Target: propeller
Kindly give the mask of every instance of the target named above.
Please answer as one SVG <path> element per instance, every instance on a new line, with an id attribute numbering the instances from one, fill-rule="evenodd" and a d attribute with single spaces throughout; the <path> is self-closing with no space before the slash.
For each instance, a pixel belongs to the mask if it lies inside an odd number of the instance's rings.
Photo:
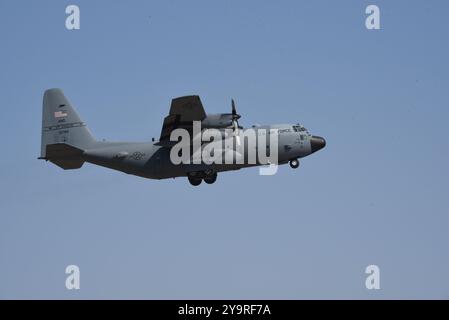
<path id="1" fill-rule="evenodd" d="M 240 144 L 239 129 L 241 129 L 240 125 L 239 127 L 238 119 L 242 118 L 241 117 L 241 115 L 237 114 L 235 103 L 234 99 L 232 99 L 232 123 L 234 135 L 235 136 L 237 137 L 237 143 Z"/>
<path id="2" fill-rule="evenodd" d="M 236 109 L 235 102 L 233 98 L 232 101 L 232 122 L 234 129 L 234 130 L 238 131 L 238 129 L 242 129 L 241 128 L 238 123 L 238 119 L 242 118 L 241 117 L 241 115 L 237 114 Z"/>

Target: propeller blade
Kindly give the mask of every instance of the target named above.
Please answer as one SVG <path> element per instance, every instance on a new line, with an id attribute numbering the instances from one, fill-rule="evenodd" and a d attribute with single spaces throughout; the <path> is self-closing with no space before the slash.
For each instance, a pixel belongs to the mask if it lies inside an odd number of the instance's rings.
<path id="1" fill-rule="evenodd" d="M 233 120 L 237 120 L 241 118 L 241 115 L 237 114 L 235 103 L 234 99 L 232 99 L 232 118 Z"/>
<path id="2" fill-rule="evenodd" d="M 234 99 L 231 100 L 232 108 L 232 124 L 234 136 L 238 137 L 237 138 L 237 143 L 240 144 L 239 134 L 239 130 L 241 127 L 239 126 L 238 119 L 240 119 L 241 116 L 238 114 L 237 113 Z"/>
<path id="3" fill-rule="evenodd" d="M 237 121 L 235 119 L 233 122 L 233 126 L 234 134 L 237 135 L 239 134 L 239 126 Z"/>
<path id="4" fill-rule="evenodd" d="M 236 142 L 238 146 L 239 145 L 242 143 L 240 142 L 239 127 L 237 121 L 234 121 L 234 128 L 233 133 L 236 138 Z"/>

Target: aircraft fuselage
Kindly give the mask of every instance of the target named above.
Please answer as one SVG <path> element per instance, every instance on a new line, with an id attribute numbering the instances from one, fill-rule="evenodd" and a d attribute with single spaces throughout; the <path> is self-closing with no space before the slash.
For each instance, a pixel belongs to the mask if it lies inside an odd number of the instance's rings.
<path id="1" fill-rule="evenodd" d="M 144 142 L 140 143 L 124 142 L 99 142 L 91 149 L 85 150 L 82 156 L 85 161 L 93 164 L 102 166 L 134 175 L 152 179 L 162 179 L 180 177 L 185 177 L 191 172 L 199 172 L 207 170 L 212 170 L 216 172 L 228 171 L 233 170 L 260 165 L 260 163 L 249 163 L 246 161 L 240 164 L 184 164 L 176 165 L 172 163 L 170 156 L 170 149 L 162 146 L 157 145 L 157 142 Z M 252 128 L 256 133 L 256 140 L 260 137 L 259 132 L 269 132 L 270 129 L 278 129 L 278 164 L 286 164 L 291 160 L 305 157 L 317 151 L 325 146 L 325 142 L 323 138 L 312 136 L 306 131 L 297 132 L 293 129 L 296 125 L 284 124 L 286 125 L 273 125 L 256 127 Z M 258 145 L 257 142 L 246 141 L 245 146 L 245 157 L 247 157 L 249 147 L 255 147 L 257 152 Z"/>

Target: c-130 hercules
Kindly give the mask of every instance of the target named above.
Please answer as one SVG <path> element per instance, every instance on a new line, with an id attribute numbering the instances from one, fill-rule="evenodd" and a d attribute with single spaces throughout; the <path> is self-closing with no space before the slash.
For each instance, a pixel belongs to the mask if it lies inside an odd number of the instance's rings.
<path id="1" fill-rule="evenodd" d="M 170 134 L 176 129 L 184 129 L 191 134 L 194 130 L 194 121 L 200 124 L 202 129 L 219 129 L 225 139 L 238 140 L 240 127 L 237 120 L 241 117 L 236 111 L 234 101 L 232 101 L 232 112 L 220 114 L 206 114 L 198 96 L 187 96 L 173 99 L 171 105 L 170 112 L 164 121 L 159 141 L 143 142 L 113 142 L 99 141 L 94 138 L 85 124 L 60 89 L 51 89 L 44 92 L 43 105 L 41 155 L 40 159 L 49 161 L 66 170 L 79 168 L 87 162 L 149 179 L 161 179 L 181 177 L 187 177 L 190 183 L 196 187 L 203 181 L 210 185 L 216 181 L 218 172 L 228 171 L 265 164 L 260 162 L 252 163 L 245 162 L 241 163 L 186 163 L 174 164 L 170 156 L 170 151 L 178 141 L 170 141 Z M 326 143 L 324 138 L 312 135 L 300 124 L 283 124 L 281 125 L 253 126 L 256 138 L 263 132 L 268 136 L 272 131 L 277 133 L 277 159 L 276 164 L 284 164 L 289 163 L 292 168 L 299 168 L 299 159 L 307 156 L 325 147 Z M 240 155 L 235 143 L 229 151 L 233 154 L 234 161 Z M 203 141 L 200 149 L 209 143 Z M 269 142 L 263 147 L 269 149 Z M 245 160 L 248 151 L 243 152 Z"/>

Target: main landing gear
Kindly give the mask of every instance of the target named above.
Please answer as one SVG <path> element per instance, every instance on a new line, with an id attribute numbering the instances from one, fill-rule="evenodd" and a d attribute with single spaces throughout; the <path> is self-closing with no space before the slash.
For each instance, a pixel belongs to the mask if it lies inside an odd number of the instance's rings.
<path id="1" fill-rule="evenodd" d="M 196 186 L 200 185 L 203 179 L 205 183 L 210 184 L 214 184 L 217 179 L 217 173 L 215 172 L 205 173 L 207 172 L 194 172 L 192 173 L 191 173 L 187 176 L 189 181 L 191 185 Z"/>
<path id="2" fill-rule="evenodd" d="M 188 176 L 188 179 L 191 185 L 196 186 L 200 185 L 202 181 L 202 179 L 198 177 Z"/>
<path id="3" fill-rule="evenodd" d="M 204 182 L 206 182 L 208 184 L 213 184 L 217 179 L 217 173 L 212 173 L 214 174 L 208 175 L 205 177 L 204 178 Z"/>
<path id="4" fill-rule="evenodd" d="M 291 168 L 296 169 L 298 168 L 300 164 L 298 159 L 292 159 L 292 161 L 291 159 L 289 163 L 291 167 Z"/>

